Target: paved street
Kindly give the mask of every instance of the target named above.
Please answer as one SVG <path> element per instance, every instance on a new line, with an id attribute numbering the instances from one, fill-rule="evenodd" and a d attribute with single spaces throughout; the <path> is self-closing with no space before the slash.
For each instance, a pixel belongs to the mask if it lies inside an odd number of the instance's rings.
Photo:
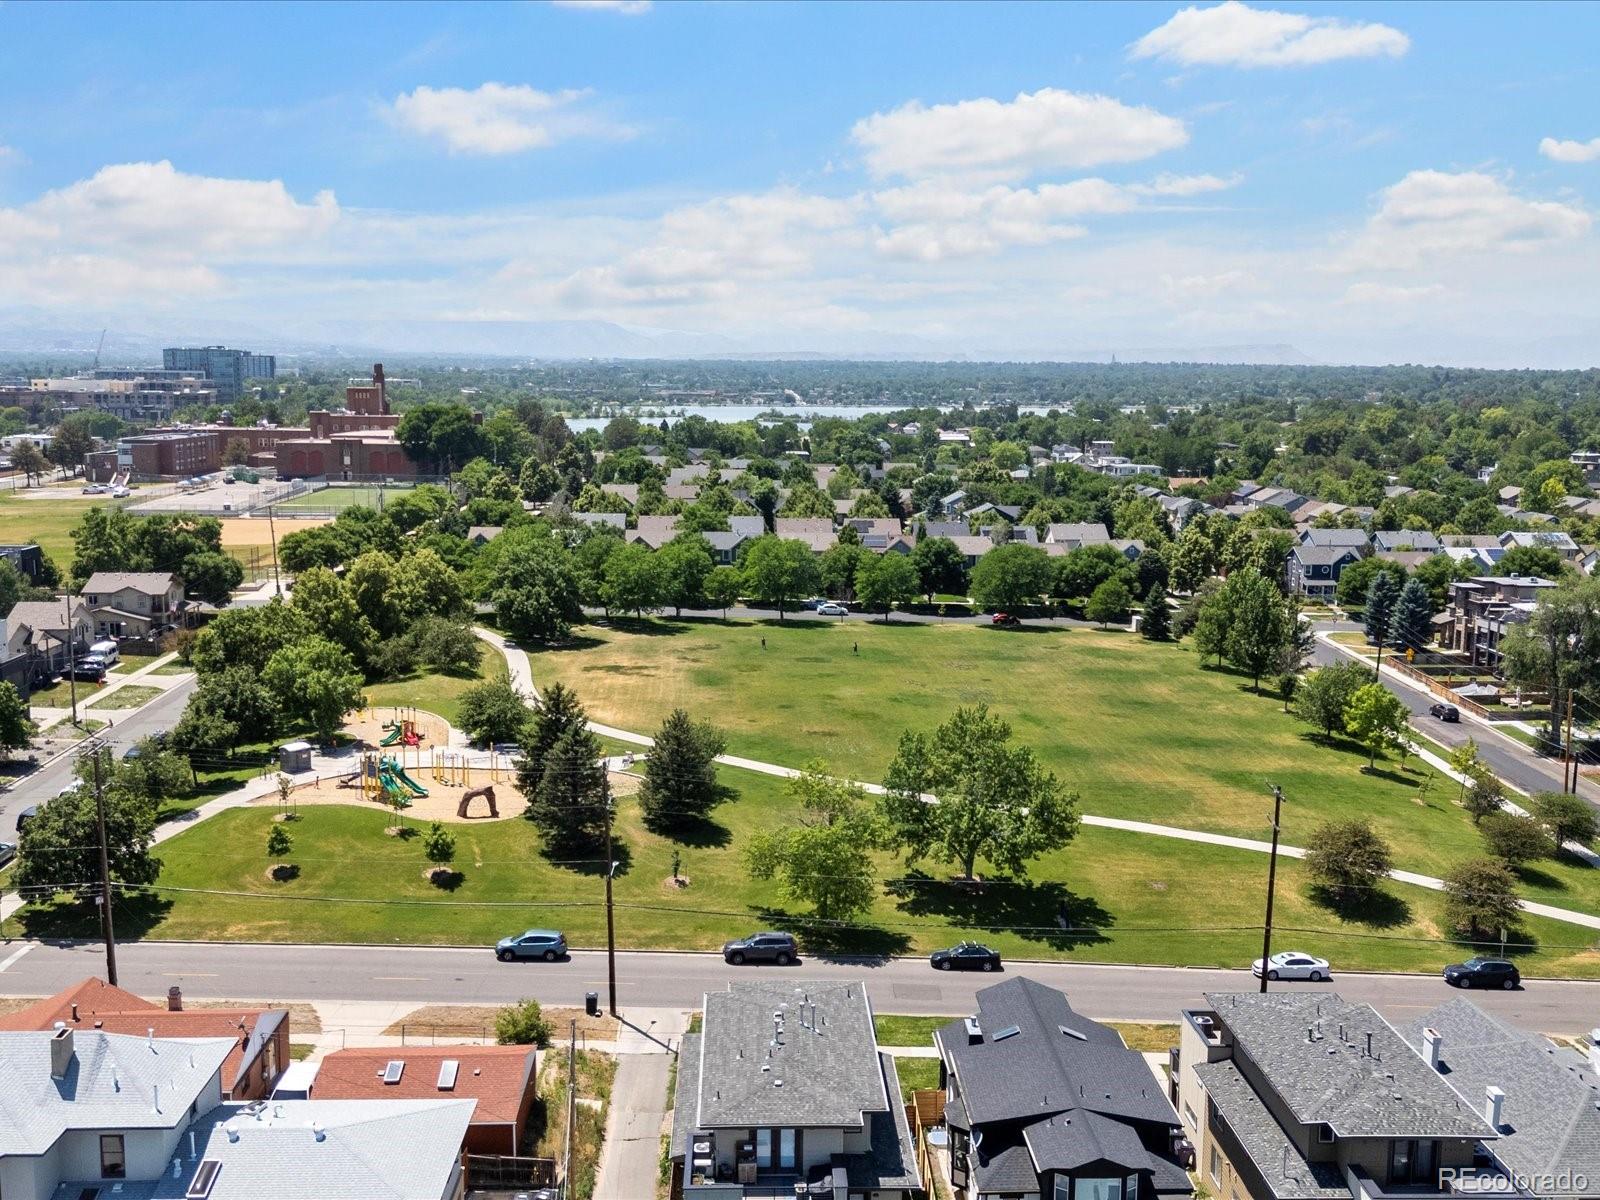
<path id="1" fill-rule="evenodd" d="M 136 993 L 159 996 L 175 983 L 193 998 L 330 1001 L 378 999 L 424 1003 L 499 1004 L 530 996 L 547 1003 L 579 1006 L 590 989 L 606 995 L 605 953 L 579 950 L 567 962 L 501 964 L 486 949 L 370 947 L 142 942 L 118 947 L 120 983 Z M 627 952 L 618 954 L 619 1008 L 696 1008 L 704 992 L 723 988 L 732 979 L 865 978 L 878 1012 L 959 1013 L 971 1010 L 974 991 L 1006 975 L 936 973 L 921 959 L 846 961 L 811 959 L 791 968 L 727 966 L 718 955 Z M 1209 990 L 1252 990 L 1257 982 L 1244 971 L 1017 963 L 1007 969 L 1064 989 L 1078 1008 L 1094 1018 L 1168 1020 Z M 1536 981 L 1520 992 L 1472 993 L 1474 1000 L 1529 1029 L 1579 1034 L 1600 1022 L 1600 982 Z M 0 942 L 0 994 L 48 995 L 88 975 L 103 973 L 103 949 L 95 943 L 67 944 Z M 1371 1003 L 1392 1020 L 1409 1019 L 1455 994 L 1437 976 L 1343 975 L 1330 985 L 1351 999 Z"/>

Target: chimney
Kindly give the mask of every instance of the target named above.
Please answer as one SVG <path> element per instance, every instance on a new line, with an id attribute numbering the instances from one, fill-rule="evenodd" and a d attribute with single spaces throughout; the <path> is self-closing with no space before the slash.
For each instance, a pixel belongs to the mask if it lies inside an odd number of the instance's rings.
<path id="1" fill-rule="evenodd" d="M 79 1007 L 77 1002 L 73 1002 L 71 1005 L 71 1019 L 74 1024 L 80 1021 L 79 1011 Z"/>
<path id="2" fill-rule="evenodd" d="M 964 1022 L 964 1026 L 968 1045 L 977 1045 L 983 1043 L 983 1035 L 976 1017 L 967 1017 Z"/>
<path id="3" fill-rule="evenodd" d="M 154 1111 L 158 1113 L 161 1111 L 160 1101 L 159 1084 L 153 1085 L 153 1098 L 152 1102 Z"/>
<path id="4" fill-rule="evenodd" d="M 175 1012 L 183 1011 L 183 1001 L 181 987 L 174 985 L 169 988 L 167 998 L 167 1005 L 168 1011 Z"/>
<path id="5" fill-rule="evenodd" d="M 178 1179 L 181 1175 L 181 1159 L 175 1156 L 172 1161 L 172 1179 Z"/>
<path id="6" fill-rule="evenodd" d="M 72 1028 L 63 1027 L 56 1030 L 51 1040 L 51 1076 L 55 1079 L 64 1079 L 75 1058 L 74 1037 Z"/>
<path id="7" fill-rule="evenodd" d="M 1441 1070 L 1442 1035 L 1435 1029 L 1428 1027 L 1423 1030 L 1424 1055 L 1430 1067 L 1437 1072 Z"/>
<path id="8" fill-rule="evenodd" d="M 1485 1119 L 1494 1129 L 1497 1133 L 1501 1131 L 1505 1095 L 1502 1089 L 1490 1085 L 1486 1090 L 1486 1097 L 1484 1113 Z"/>

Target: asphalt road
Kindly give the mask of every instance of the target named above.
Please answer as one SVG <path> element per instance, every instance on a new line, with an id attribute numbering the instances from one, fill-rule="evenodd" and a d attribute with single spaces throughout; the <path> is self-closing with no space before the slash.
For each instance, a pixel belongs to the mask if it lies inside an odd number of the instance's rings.
<path id="1" fill-rule="evenodd" d="M 187 680 L 169 689 L 144 707 L 126 715 L 113 714 L 113 727 L 101 732 L 115 754 L 120 754 L 124 748 L 158 732 L 171 729 L 178 721 L 194 686 L 194 680 Z M 0 841 L 16 842 L 16 821 L 18 813 L 27 807 L 49 801 L 74 778 L 76 754 L 69 752 L 19 782 L 16 787 L 0 795 Z"/>
<path id="2" fill-rule="evenodd" d="M 496 1005 L 531 996 L 549 1004 L 580 1005 L 589 989 L 606 998 L 605 953 L 581 950 L 560 963 L 499 963 L 489 949 L 419 948 L 145 942 L 118 947 L 119 984 L 137 993 L 158 997 L 176 983 L 192 998 L 329 1001 L 372 1000 Z M 1204 991 L 1254 990 L 1259 984 L 1245 971 L 1015 963 L 999 974 L 934 972 L 922 959 L 850 961 L 810 959 L 793 966 L 728 966 L 717 954 L 618 953 L 618 1007 L 698 1009 L 704 993 L 743 979 L 862 979 L 868 983 L 876 1011 L 951 1015 L 973 1011 L 973 992 L 1011 974 L 1024 974 L 1064 990 L 1079 1011 L 1104 1019 L 1173 1020 L 1183 1006 L 1201 1004 Z M 1530 1030 L 1579 1034 L 1600 1022 L 1600 982 L 1535 981 L 1519 992 L 1472 992 L 1474 1001 Z M 46 996 L 104 968 L 99 944 L 16 943 L 0 944 L 0 992 L 10 995 Z M 1349 999 L 1371 1003 L 1392 1021 L 1411 1019 L 1456 994 L 1434 975 L 1337 975 L 1330 986 Z M 1274 984 L 1277 989 L 1316 987 L 1308 984 Z"/>

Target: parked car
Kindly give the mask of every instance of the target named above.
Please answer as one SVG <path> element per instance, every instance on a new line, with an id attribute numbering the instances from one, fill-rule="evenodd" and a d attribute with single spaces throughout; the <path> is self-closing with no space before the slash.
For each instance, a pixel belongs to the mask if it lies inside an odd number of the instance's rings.
<path id="1" fill-rule="evenodd" d="M 779 932 L 761 932 L 736 940 L 725 943 L 723 952 L 726 963 L 741 965 L 747 962 L 771 962 L 784 967 L 798 958 L 796 942 L 792 935 Z"/>
<path id="2" fill-rule="evenodd" d="M 1016 616 L 1003 612 L 997 612 L 992 615 L 991 622 L 993 626 L 1014 627 L 1020 625 L 1020 620 Z"/>
<path id="3" fill-rule="evenodd" d="M 131 494 L 131 490 L 123 486 L 115 486 L 110 489 L 110 495 L 114 498 L 128 498 Z"/>
<path id="4" fill-rule="evenodd" d="M 1504 960 L 1475 957 L 1464 962 L 1447 966 L 1443 973 L 1445 981 L 1452 986 L 1463 988 L 1499 988 L 1510 990 L 1521 986 L 1520 973 L 1515 965 Z"/>
<path id="5" fill-rule="evenodd" d="M 1267 963 L 1266 976 L 1269 980 L 1305 979 L 1314 982 L 1322 982 L 1330 976 L 1329 961 L 1300 951 L 1284 951 L 1272 955 Z M 1259 978 L 1263 972 L 1263 961 L 1257 958 L 1252 965 L 1252 973 Z"/>
<path id="6" fill-rule="evenodd" d="M 108 485 L 98 484 L 88 484 L 81 488 L 81 494 L 88 495 L 95 495 L 104 494 L 110 491 Z"/>
<path id="7" fill-rule="evenodd" d="M 849 612 L 845 605 L 832 601 L 828 601 L 819 605 L 816 610 L 820 615 L 829 616 L 843 616 Z"/>
<path id="8" fill-rule="evenodd" d="M 16 824 L 19 835 L 21 834 L 26 824 L 38 814 L 39 810 L 39 805 L 29 805 L 19 811 Z"/>
<path id="9" fill-rule="evenodd" d="M 77 680 L 87 680 L 98 682 L 104 678 L 107 667 L 105 661 L 93 655 L 89 655 L 79 659 L 72 665 L 68 673 Z"/>
<path id="10" fill-rule="evenodd" d="M 529 929 L 520 934 L 500 939 L 496 946 L 496 956 L 502 961 L 533 958 L 551 962 L 568 955 L 568 948 L 562 932 L 545 929 Z"/>
<path id="11" fill-rule="evenodd" d="M 1001 957 L 999 953 L 979 943 L 966 941 L 949 948 L 936 951 L 930 955 L 931 966 L 939 970 L 971 969 L 988 972 L 1001 969 Z"/>
<path id="12" fill-rule="evenodd" d="M 1460 722 L 1460 713 L 1458 707 L 1452 704 L 1437 702 L 1430 706 L 1429 712 L 1432 717 L 1447 722 Z"/>
<path id="13" fill-rule="evenodd" d="M 17 852 L 17 847 L 14 843 L 0 841 L 0 868 L 5 867 L 15 860 Z"/>

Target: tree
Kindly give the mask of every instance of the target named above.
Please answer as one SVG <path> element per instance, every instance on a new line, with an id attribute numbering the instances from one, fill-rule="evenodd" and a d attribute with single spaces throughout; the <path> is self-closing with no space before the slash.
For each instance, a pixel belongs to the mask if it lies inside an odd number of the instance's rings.
<path id="1" fill-rule="evenodd" d="M 1375 577 L 1380 574 L 1391 575 L 1397 591 L 1405 579 L 1405 569 L 1398 563 L 1373 556 L 1360 559 L 1346 566 L 1340 573 L 1336 594 L 1337 601 L 1343 607 L 1352 608 L 1362 605 Z"/>
<path id="2" fill-rule="evenodd" d="M 1345 731 L 1345 712 L 1354 694 L 1370 680 L 1366 671 L 1359 663 L 1344 661 L 1311 671 L 1302 681 L 1297 691 L 1295 708 L 1301 718 L 1321 729 L 1326 739 Z"/>
<path id="3" fill-rule="evenodd" d="M 1489 853 L 1505 861 L 1509 866 L 1516 868 L 1527 862 L 1552 856 L 1555 852 L 1555 844 L 1543 827 L 1532 817 L 1504 811 L 1498 811 L 1484 815 L 1478 823 L 1478 830 Z"/>
<path id="4" fill-rule="evenodd" d="M 11 455 L 14 468 L 24 474 L 29 486 L 36 484 L 40 475 L 49 470 L 50 461 L 34 442 L 22 441 L 17 444 Z"/>
<path id="5" fill-rule="evenodd" d="M 606 824 L 609 801 L 600 743 L 585 727 L 569 728 L 541 760 L 537 787 L 531 791 L 522 786 L 523 773 L 519 769 L 519 788 L 530 801 L 524 815 L 541 830 L 548 852 L 559 854 L 592 850 L 599 842 Z"/>
<path id="6" fill-rule="evenodd" d="M 263 670 L 261 680 L 278 698 L 287 717 L 307 722 L 322 742 L 327 743 L 342 723 L 344 714 L 360 704 L 362 680 L 350 655 L 340 646 L 320 636 L 312 636 L 276 652 Z"/>
<path id="7" fill-rule="evenodd" d="M 192 781 L 197 783 L 197 760 L 211 759 L 221 749 L 232 750 L 242 738 L 239 728 L 220 714 L 208 709 L 197 708 L 192 699 L 180 719 L 169 733 L 169 745 L 188 757 Z"/>
<path id="8" fill-rule="evenodd" d="M 1214 654 L 1219 668 L 1229 643 L 1233 612 L 1224 594 L 1225 583 L 1209 593 L 1199 606 L 1190 635 L 1193 647 L 1202 660 Z"/>
<path id="9" fill-rule="evenodd" d="M 495 677 L 470 687 L 462 694 L 458 709 L 458 724 L 479 746 L 503 743 L 520 744 L 528 728 L 530 716 L 525 697 L 516 689 L 507 673 L 501 673 Z"/>
<path id="10" fill-rule="evenodd" d="M 310 628 L 317 631 L 317 635 L 341 646 L 358 666 L 366 663 L 379 634 L 358 606 L 350 584 L 327 568 L 316 567 L 298 576 L 290 605 L 304 615 Z"/>
<path id="11" fill-rule="evenodd" d="M 876 609 L 882 612 L 887 624 L 894 604 L 906 604 L 915 600 L 919 593 L 920 581 L 916 568 L 905 555 L 890 551 L 882 554 L 866 553 L 857 570 L 855 589 L 857 599 L 869 609 Z"/>
<path id="12" fill-rule="evenodd" d="M 1004 871 L 1021 872 L 1029 859 L 1070 843 L 1078 829 L 1077 797 L 1039 764 L 1029 748 L 1011 745 L 1012 728 L 982 705 L 960 708 L 930 736 L 909 731 L 904 734 L 885 778 L 884 812 L 890 827 L 890 840 L 912 860 L 930 855 L 959 865 L 964 876 L 972 879 L 980 854 Z M 937 804 L 923 799 L 931 793 Z"/>
<path id="13" fill-rule="evenodd" d="M 1549 834 L 1556 847 L 1562 847 L 1570 843 L 1585 845 L 1593 841 L 1600 831 L 1600 820 L 1588 802 L 1576 795 L 1548 792 L 1535 794 L 1530 803 L 1531 812 Z"/>
<path id="14" fill-rule="evenodd" d="M 824 591 L 832 598 L 847 600 L 855 598 L 857 573 L 862 563 L 871 555 L 860 543 L 854 529 L 846 525 L 845 532 L 849 540 L 842 536 L 840 541 L 822 554 L 818 563 L 819 577 Z"/>
<path id="15" fill-rule="evenodd" d="M 743 586 L 758 603 L 777 608 L 780 620 L 784 619 L 785 612 L 795 601 L 816 590 L 818 578 L 817 566 L 807 543 L 794 539 L 781 539 L 774 536 L 762 536 L 749 543 L 743 567 Z"/>
<path id="16" fill-rule="evenodd" d="M 1464 800 L 1468 783 L 1484 770 L 1478 746 L 1474 738 L 1469 735 L 1466 742 L 1452 749 L 1446 761 L 1459 778 L 1460 788 L 1459 798 Z"/>
<path id="17" fill-rule="evenodd" d="M 509 530 L 496 541 L 516 537 L 515 543 L 503 550 L 490 583 L 490 598 L 503 629 L 520 639 L 550 642 L 568 637 L 572 623 L 583 618 L 578 582 L 570 554 L 549 535 L 521 539 Z"/>
<path id="18" fill-rule="evenodd" d="M 54 429 L 52 440 L 45 455 L 66 473 L 72 473 L 82 466 L 86 455 L 94 449 L 95 438 L 87 424 L 80 418 L 87 414 L 78 414 L 65 420 Z"/>
<path id="19" fill-rule="evenodd" d="M 972 598 L 981 608 L 1003 611 L 1030 605 L 1050 591 L 1053 573 L 1050 558 L 1037 546 L 1020 543 L 1009 543 L 997 547 L 982 556 L 970 573 L 969 591 Z"/>
<path id="20" fill-rule="evenodd" d="M 410 458 L 438 474 L 448 473 L 482 454 L 485 438 L 470 409 L 466 405 L 428 402 L 406 411 L 395 429 L 396 437 Z"/>
<path id="21" fill-rule="evenodd" d="M 1155 583 L 1145 597 L 1141 627 L 1142 636 L 1148 640 L 1162 642 L 1171 640 L 1171 611 L 1168 605 L 1166 588 L 1161 583 Z"/>
<path id="22" fill-rule="evenodd" d="M 1350 697 L 1344 712 L 1344 722 L 1347 732 L 1369 750 L 1369 769 L 1375 767 L 1376 754 L 1385 749 L 1401 747 L 1409 711 L 1401 700 L 1380 683 L 1366 683 Z"/>
<path id="23" fill-rule="evenodd" d="M 607 559 L 602 574 L 601 590 L 607 609 L 632 610 L 638 618 L 646 611 L 656 611 L 661 605 L 665 589 L 665 579 L 656 555 L 639 541 L 618 547 Z"/>
<path id="24" fill-rule="evenodd" d="M 266 845 L 266 852 L 269 858 L 281 860 L 292 852 L 292 838 L 287 828 L 284 824 L 275 821 L 270 825 Z"/>
<path id="25" fill-rule="evenodd" d="M 1381 571 L 1374 575 L 1365 597 L 1363 620 L 1365 633 L 1368 640 L 1377 645 L 1385 644 L 1392 639 L 1395 610 L 1401 589 L 1392 573 Z"/>
<path id="26" fill-rule="evenodd" d="M 1494 566 L 1494 574 L 1505 576 L 1534 576 L 1551 580 L 1560 580 L 1570 573 L 1559 551 L 1548 546 L 1518 544 L 1511 546 Z"/>
<path id="27" fill-rule="evenodd" d="M 788 782 L 785 789 L 791 805 L 802 814 L 798 823 L 757 832 L 745 846 L 746 867 L 754 880 L 778 879 L 784 897 L 791 902 L 809 903 L 820 920 L 846 921 L 870 908 L 877 895 L 876 867 L 871 852 L 880 837 L 879 824 L 864 790 L 857 783 L 828 777 L 816 763 Z"/>
<path id="28" fill-rule="evenodd" d="M 569 732 L 585 729 L 587 722 L 587 715 L 576 693 L 557 682 L 542 694 L 534 710 L 524 754 L 518 765 L 518 788 L 526 796 L 530 796 L 538 789 L 543 777 L 545 760 L 550 756 L 556 746 Z"/>
<path id="29" fill-rule="evenodd" d="M 965 594 L 967 583 L 967 572 L 964 556 L 952 540 L 944 537 L 925 537 L 917 542 L 911 554 L 911 562 L 918 572 L 921 590 L 928 602 L 932 603 L 934 595 L 940 593 L 960 595 Z"/>
<path id="30" fill-rule="evenodd" d="M 1096 587 L 1085 605 L 1084 613 L 1086 620 L 1097 621 L 1103 630 L 1112 622 L 1121 623 L 1127 619 L 1132 606 L 1132 597 L 1126 584 L 1121 579 L 1113 578 L 1104 581 Z"/>
<path id="31" fill-rule="evenodd" d="M 29 746 L 35 727 L 29 716 L 29 706 L 11 682 L 0 682 L 0 749 L 7 752 L 22 749 Z"/>
<path id="32" fill-rule="evenodd" d="M 1445 898 L 1442 915 L 1447 929 L 1458 932 L 1465 932 L 1470 939 L 1478 939 L 1484 931 L 1494 932 L 1514 927 L 1520 920 L 1521 908 L 1517 893 L 1517 878 L 1503 860 L 1491 857 L 1464 860 L 1447 872 L 1443 880 Z"/>
<path id="33" fill-rule="evenodd" d="M 1276 584 L 1251 567 L 1230 574 L 1217 596 L 1217 603 L 1227 607 L 1229 615 L 1224 651 L 1235 667 L 1252 676 L 1254 690 L 1259 694 L 1261 674 L 1275 669 L 1283 659 L 1285 646 L 1293 633 L 1295 616 L 1286 604 Z"/>
<path id="34" fill-rule="evenodd" d="M 713 607 L 721 609 L 726 620 L 728 609 L 738 602 L 742 587 L 742 575 L 737 568 L 730 566 L 717 566 L 708 576 L 705 585 L 706 602 Z"/>
<path id="35" fill-rule="evenodd" d="M 1362 901 L 1387 874 L 1392 865 L 1391 850 L 1364 819 L 1327 822 L 1315 830 L 1308 841 L 1305 859 L 1306 868 L 1314 883 L 1339 905 Z"/>
<path id="36" fill-rule="evenodd" d="M 694 827 L 708 818 L 712 809 L 727 798 L 727 791 L 718 784 L 715 760 L 727 746 L 723 734 L 709 723 L 693 721 L 684 709 L 673 709 L 654 736 L 654 743 L 647 757 L 639 799 L 646 827 L 658 832 Z"/>
<path id="37" fill-rule="evenodd" d="M 1566 699 L 1574 692 L 1593 692 L 1600 684 L 1600 576 L 1568 580 L 1551 589 L 1545 589 L 1529 618 L 1515 625 L 1501 640 L 1502 669 L 1507 679 L 1521 686 L 1550 692 L 1556 701 L 1551 705 L 1547 739 L 1554 744 L 1561 743 L 1561 721 Z"/>
<path id="38" fill-rule="evenodd" d="M 439 821 L 433 821 L 424 837 L 423 849 L 427 860 L 448 871 L 455 858 L 457 845 L 455 836 Z"/>
<path id="39" fill-rule="evenodd" d="M 674 607 L 674 616 L 680 616 L 683 608 L 701 608 L 706 602 L 706 583 L 714 568 L 710 547 L 704 538 L 696 534 L 677 536 L 655 553 L 661 589 L 661 601 Z"/>
<path id="40" fill-rule="evenodd" d="M 1117 548 L 1107 544 L 1079 546 L 1055 561 L 1053 591 L 1056 596 L 1063 598 L 1088 597 L 1103 583 L 1115 578 L 1131 588 L 1136 575 L 1133 567 Z"/>
<path id="41" fill-rule="evenodd" d="M 234 590 L 243 582 L 244 572 L 242 564 L 232 556 L 218 551 L 199 551 L 184 558 L 178 573 L 184 584 L 187 595 L 219 607 L 228 603 Z"/>
<path id="42" fill-rule="evenodd" d="M 469 676 L 475 673 L 482 654 L 482 642 L 464 622 L 438 616 L 427 616 L 418 622 L 407 636 L 414 642 L 418 657 L 431 670 L 445 674 Z"/>
<path id="43" fill-rule="evenodd" d="M 551 1023 L 542 1014 L 541 1006 L 537 1000 L 529 998 L 501 1009 L 495 1016 L 496 1042 L 502 1045 L 531 1045 L 543 1048 L 549 1046 L 552 1033 Z"/>
<path id="44" fill-rule="evenodd" d="M 15 881 L 17 889 L 42 892 L 73 891 L 84 898 L 97 893 L 100 875 L 96 806 L 91 763 L 85 761 L 78 766 L 79 788 L 60 794 L 39 809 L 21 830 L 19 860 Z M 103 762 L 106 841 L 112 883 L 136 885 L 153 883 L 162 863 L 150 853 L 155 825 L 156 805 L 119 781 L 115 768 Z"/>
<path id="45" fill-rule="evenodd" d="M 1432 619 L 1434 612 L 1427 587 L 1419 578 L 1408 579 L 1395 601 L 1390 627 L 1395 643 L 1403 649 L 1421 651 L 1432 639 Z"/>
<path id="46" fill-rule="evenodd" d="M 1480 767 L 1472 776 L 1472 781 L 1465 794 L 1464 806 L 1476 823 L 1499 811 L 1505 802 L 1502 784 L 1498 777 L 1485 767 Z"/>
<path id="47" fill-rule="evenodd" d="M 241 436 L 228 439 L 223 454 L 222 461 L 225 466 L 243 466 L 248 465 L 251 453 L 249 441 Z"/>
<path id="48" fill-rule="evenodd" d="M 1284 712 L 1288 713 L 1300 682 L 1300 677 L 1293 671 L 1285 671 L 1277 677 L 1277 691 L 1283 703 Z"/>

